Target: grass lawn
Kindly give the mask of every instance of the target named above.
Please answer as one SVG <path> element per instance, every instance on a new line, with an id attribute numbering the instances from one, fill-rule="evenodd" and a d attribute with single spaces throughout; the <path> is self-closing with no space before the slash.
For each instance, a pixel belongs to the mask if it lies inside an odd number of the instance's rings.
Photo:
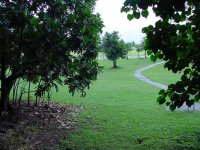
<path id="1" fill-rule="evenodd" d="M 88 92 L 86 98 L 81 98 L 78 94 L 73 97 L 65 93 L 66 89 L 62 88 L 59 93 L 52 94 L 54 100 L 65 103 L 70 103 L 84 106 L 84 109 L 80 115 L 79 118 L 80 123 L 76 130 L 69 135 L 69 139 L 64 142 L 63 146 L 76 149 L 199 149 L 200 133 L 199 120 L 200 112 L 170 112 L 165 110 L 165 106 L 159 106 L 156 102 L 157 93 L 159 89 L 153 86 L 140 81 L 133 76 L 134 70 L 145 66 L 152 63 L 148 60 L 130 59 L 128 60 L 122 60 L 118 61 L 120 68 L 116 69 L 111 68 L 113 62 L 107 61 L 100 61 L 100 64 L 104 66 L 103 73 L 99 75 L 99 77 Z M 163 80 L 162 84 L 167 82 L 163 81 L 168 77 L 172 82 L 176 77 L 168 75 L 171 73 L 163 73 L 166 77 L 160 79 L 161 75 L 159 74 L 164 70 L 160 67 L 152 68 L 148 73 L 149 76 L 154 76 L 159 82 Z"/>
<path id="2" fill-rule="evenodd" d="M 144 71 L 142 74 L 152 80 L 163 84 L 167 85 L 171 83 L 174 83 L 180 79 L 181 75 L 181 73 L 174 74 L 170 71 L 169 71 L 166 69 L 164 69 L 164 64 L 160 64 L 162 65 L 158 65 L 150 69 Z"/>
<path id="3" fill-rule="evenodd" d="M 135 50 L 131 51 L 129 51 L 128 54 L 128 56 L 138 56 L 138 52 Z M 103 57 L 104 59 L 105 55 L 105 54 L 101 52 L 99 52 L 98 55 L 98 57 Z M 140 56 L 144 56 L 144 51 L 142 51 L 140 52 L 139 53 Z"/>
<path id="4" fill-rule="evenodd" d="M 129 51 L 128 54 L 130 56 L 138 56 L 138 52 L 135 50 L 131 51 Z M 140 56 L 144 56 L 145 51 L 142 51 L 140 52 L 139 53 Z"/>
<path id="5" fill-rule="evenodd" d="M 77 94 L 73 97 L 67 93 L 67 88 L 65 87 L 60 88 L 59 93 L 52 92 L 52 99 L 57 102 L 61 102 L 67 104 L 82 105 L 83 109 L 79 117 L 79 123 L 77 128 L 69 134 L 67 136 L 67 140 L 63 142 L 63 148 L 79 149 L 84 150 L 104 149 L 123 150 L 134 150 L 153 149 L 151 150 L 170 149 L 200 149 L 200 126 L 199 128 L 200 120 L 200 112 L 174 112 L 166 111 L 164 105 L 158 105 L 156 101 L 157 94 L 160 89 L 139 80 L 134 77 L 134 71 L 139 68 L 146 66 L 152 63 L 147 59 L 139 60 L 141 59 L 131 59 L 127 60 L 118 60 L 119 69 L 111 69 L 112 62 L 105 60 L 100 61 L 100 65 L 104 66 L 103 73 L 100 74 L 97 81 L 93 83 L 85 98 L 81 98 L 79 94 Z M 172 76 L 169 72 L 163 71 L 162 66 L 158 66 L 149 70 L 144 73 L 156 81 L 163 83 L 167 83 L 176 80 L 177 76 Z"/>

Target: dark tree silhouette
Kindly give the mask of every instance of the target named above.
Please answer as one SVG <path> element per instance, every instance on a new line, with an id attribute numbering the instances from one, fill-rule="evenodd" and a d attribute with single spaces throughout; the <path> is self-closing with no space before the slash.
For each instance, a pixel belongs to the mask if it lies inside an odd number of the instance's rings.
<path id="1" fill-rule="evenodd" d="M 9 95 L 15 81 L 19 78 L 31 81 L 33 80 L 41 82 L 36 91 L 36 96 L 41 96 L 53 86 L 57 87 L 57 84 L 68 85 L 69 89 L 69 92 L 73 93 L 77 90 L 82 92 L 84 95 L 84 89 L 89 86 L 92 80 L 95 80 L 100 68 L 96 60 L 99 38 L 102 27 L 102 22 L 98 14 L 93 13 L 95 0 L 89 0 L 85 1 L 79 0 L 61 0 L 57 1 L 53 0 L 17 0 L 11 1 L 5 0 L 1 0 L 0 5 L 0 77 L 1 87 L 0 110 L 6 110 L 9 102 Z"/>
<path id="2" fill-rule="evenodd" d="M 113 61 L 113 68 L 117 68 L 117 59 L 121 58 L 125 58 L 128 52 L 128 50 L 124 41 L 121 39 L 120 38 L 117 31 L 112 32 L 114 33 L 110 33 L 106 32 L 102 40 L 102 47 L 103 51 L 108 59 Z"/>
<path id="3" fill-rule="evenodd" d="M 131 20 L 135 18 L 138 19 L 142 16 L 144 17 L 148 17 L 148 8 L 151 7 L 156 16 L 161 17 L 155 24 L 155 26 L 150 25 L 150 26 L 143 28 L 143 32 L 147 35 L 147 47 L 150 51 L 147 53 L 151 54 L 151 58 L 154 62 L 158 58 L 162 59 L 166 61 L 164 67 L 171 71 L 175 73 L 179 72 L 183 72 L 181 79 L 177 82 L 169 85 L 167 90 L 161 90 L 159 94 L 158 101 L 159 105 L 165 103 L 173 110 L 177 107 L 181 107 L 185 101 L 188 106 L 193 105 L 195 101 L 199 101 L 200 97 L 200 44 L 200 21 L 199 17 L 200 11 L 200 0 L 178 0 L 180 1 L 172 0 L 126 0 L 121 10 L 123 12 L 129 13 L 127 17 Z"/>

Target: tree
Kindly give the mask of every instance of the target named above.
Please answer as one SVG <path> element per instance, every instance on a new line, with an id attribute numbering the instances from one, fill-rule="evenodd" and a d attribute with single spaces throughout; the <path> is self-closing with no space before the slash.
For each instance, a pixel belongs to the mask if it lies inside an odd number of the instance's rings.
<path id="1" fill-rule="evenodd" d="M 142 30 L 147 36 L 147 49 L 149 49 L 148 54 L 149 52 L 152 61 L 154 61 L 158 58 L 165 60 L 166 62 L 164 66 L 166 68 L 174 73 L 181 72 L 183 73 L 181 77 L 180 81 L 169 85 L 167 90 L 162 90 L 159 92 L 158 103 L 161 104 L 166 103 L 172 111 L 177 107 L 181 107 L 185 101 L 188 106 L 193 105 L 195 101 L 199 101 L 200 97 L 200 77 L 200 21 L 199 17 L 200 9 L 200 0 L 178 0 L 180 1 L 172 0 L 126 0 L 121 10 L 123 12 L 130 13 L 126 16 L 130 20 L 135 18 L 138 19 L 142 16 L 146 18 L 149 14 L 148 9 L 150 7 L 152 8 L 154 13 L 160 18 L 155 24 L 155 26 L 150 25 Z"/>
<path id="2" fill-rule="evenodd" d="M 146 45 L 146 37 L 142 38 L 142 39 L 140 43 L 136 45 L 136 50 L 138 53 L 138 58 L 140 58 L 139 53 L 142 51 L 144 51 L 144 57 L 147 58 Z"/>
<path id="3" fill-rule="evenodd" d="M 130 42 L 125 42 L 126 51 L 128 51 L 127 54 L 127 60 L 128 58 L 128 54 L 129 56 L 128 52 L 135 50 L 135 47 L 136 45 L 134 41 Z"/>
<path id="4" fill-rule="evenodd" d="M 102 29 L 102 22 L 98 14 L 93 13 L 95 2 L 95 0 L 89 0 L 85 1 L 79 0 L 15 0 L 11 1 L 5 0 L 1 0 L 0 5 L 0 75 L 1 87 L 0 110 L 6 110 L 9 103 L 9 95 L 14 83 L 17 79 L 22 78 L 29 81 L 33 79 L 41 82 L 35 92 L 37 96 L 41 96 L 53 86 L 57 87 L 57 84 L 68 85 L 69 89 L 69 92 L 73 93 L 76 91 L 80 91 L 85 94 L 84 89 L 89 86 L 92 80 L 95 80 L 100 68 L 96 60 L 99 39 L 99 35 Z"/>
<path id="5" fill-rule="evenodd" d="M 125 56 L 126 56 L 128 52 L 126 48 L 125 42 L 121 39 L 120 38 L 117 31 L 112 32 L 114 33 L 110 33 L 106 32 L 102 40 L 102 47 L 103 51 L 106 55 L 106 56 L 108 59 L 113 61 L 113 68 L 117 68 L 117 59 L 121 58 L 125 58 Z"/>
<path id="6" fill-rule="evenodd" d="M 140 52 L 144 50 L 143 46 L 141 44 L 137 44 L 135 45 L 136 49 L 136 50 L 138 54 L 138 58 L 143 59 L 141 58 L 140 57 Z"/>
<path id="7" fill-rule="evenodd" d="M 133 41 L 125 43 L 128 45 L 129 49 L 129 51 L 131 51 L 135 50 L 136 43 Z"/>
<path id="8" fill-rule="evenodd" d="M 147 43 L 146 37 L 143 37 L 141 43 L 140 44 L 142 48 L 144 51 L 144 57 L 147 58 L 147 53 L 146 44 L 147 46 L 146 41 Z"/>

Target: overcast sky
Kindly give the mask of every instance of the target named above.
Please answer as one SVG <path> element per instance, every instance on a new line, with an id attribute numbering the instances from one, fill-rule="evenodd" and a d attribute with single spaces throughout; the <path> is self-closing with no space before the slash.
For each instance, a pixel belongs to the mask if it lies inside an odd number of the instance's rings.
<path id="1" fill-rule="evenodd" d="M 95 11 L 95 12 L 99 12 L 103 21 L 105 26 L 103 30 L 105 34 L 106 31 L 111 33 L 113 31 L 119 31 L 119 34 L 123 40 L 127 42 L 132 41 L 136 41 L 134 42 L 139 43 L 144 35 L 141 30 L 142 28 L 151 24 L 153 25 L 157 19 L 153 13 L 151 12 L 147 19 L 146 19 L 142 17 L 138 20 L 134 20 L 130 21 L 127 19 L 127 15 L 126 13 L 122 13 L 120 12 L 122 5 L 123 7 L 123 2 L 126 0 L 98 0 L 96 4 Z"/>

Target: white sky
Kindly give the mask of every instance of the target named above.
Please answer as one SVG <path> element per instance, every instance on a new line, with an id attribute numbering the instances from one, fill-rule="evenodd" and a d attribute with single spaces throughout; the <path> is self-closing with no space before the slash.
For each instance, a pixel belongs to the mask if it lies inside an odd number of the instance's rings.
<path id="1" fill-rule="evenodd" d="M 127 15 L 126 13 L 122 13 L 120 12 L 122 5 L 123 7 L 123 2 L 126 0 L 98 0 L 96 4 L 95 11 L 96 12 L 100 13 L 102 19 L 104 23 L 103 34 L 106 32 L 108 32 L 110 33 L 114 31 L 119 31 L 119 34 L 123 40 L 127 42 L 132 41 L 138 43 L 142 40 L 141 39 L 146 35 L 142 33 L 142 28 L 151 24 L 154 25 L 154 23 L 158 20 L 152 12 L 151 10 L 150 14 L 147 19 L 142 17 L 139 19 L 130 21 L 127 19 Z"/>

